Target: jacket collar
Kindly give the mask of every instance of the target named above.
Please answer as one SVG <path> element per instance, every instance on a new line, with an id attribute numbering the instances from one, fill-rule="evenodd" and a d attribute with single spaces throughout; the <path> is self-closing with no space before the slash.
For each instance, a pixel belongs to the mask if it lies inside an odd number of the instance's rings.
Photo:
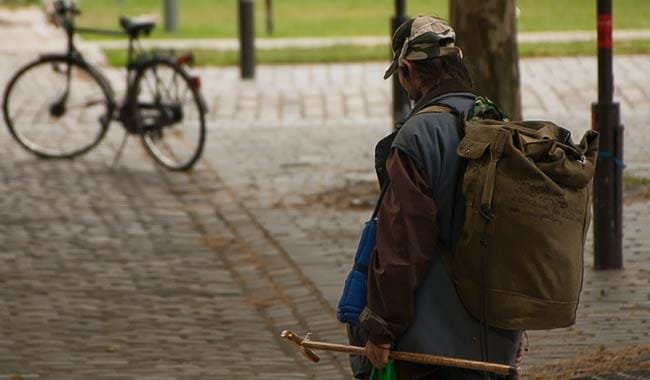
<path id="1" fill-rule="evenodd" d="M 407 114 L 403 120 L 397 123 L 396 129 L 398 129 L 409 119 L 422 109 L 434 103 L 438 103 L 443 99 L 450 96 L 468 96 L 475 97 L 474 93 L 474 89 L 468 87 L 461 84 L 457 81 L 452 79 L 445 79 L 438 85 L 425 94 L 421 99 L 416 102 L 411 111 Z"/>
<path id="2" fill-rule="evenodd" d="M 457 81 L 452 79 L 445 79 L 437 86 L 432 89 L 421 98 L 414 106 L 411 114 L 417 113 L 418 111 L 427 106 L 438 101 L 442 98 L 455 93 L 466 93 L 473 94 L 474 90 L 461 84 Z"/>

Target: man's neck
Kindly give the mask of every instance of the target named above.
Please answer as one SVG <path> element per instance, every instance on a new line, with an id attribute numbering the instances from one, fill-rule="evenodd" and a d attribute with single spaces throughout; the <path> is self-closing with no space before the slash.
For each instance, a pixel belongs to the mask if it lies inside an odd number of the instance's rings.
<path id="1" fill-rule="evenodd" d="M 440 96 L 448 93 L 459 92 L 468 92 L 472 93 L 475 91 L 473 89 L 465 86 L 458 82 L 458 81 L 451 78 L 443 79 L 438 85 L 421 86 L 423 96 L 422 94 L 416 102 L 415 100 L 414 109 L 420 108 L 428 104 L 431 100 Z"/>

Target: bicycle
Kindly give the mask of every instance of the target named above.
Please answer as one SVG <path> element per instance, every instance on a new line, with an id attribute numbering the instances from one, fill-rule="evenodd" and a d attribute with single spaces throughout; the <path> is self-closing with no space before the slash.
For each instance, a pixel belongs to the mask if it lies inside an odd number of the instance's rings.
<path id="1" fill-rule="evenodd" d="M 201 79 L 189 73 L 187 66 L 193 63 L 193 55 L 158 51 L 145 52 L 139 41 L 140 35 L 149 35 L 156 24 L 152 21 L 120 17 L 121 31 L 76 27 L 74 18 L 82 13 L 74 1 L 57 0 L 53 4 L 51 18 L 67 33 L 67 52 L 63 54 L 45 54 L 19 69 L 10 80 L 4 92 L 3 109 L 4 119 L 11 134 L 24 148 L 41 158 L 74 158 L 95 148 L 106 134 L 112 120 L 120 122 L 126 132 L 115 159 L 119 157 L 129 135 L 139 135 L 146 150 L 159 164 L 171 170 L 189 170 L 201 156 L 205 141 L 205 116 L 207 108 L 200 91 Z M 108 79 L 76 49 L 74 39 L 75 33 L 89 33 L 128 36 L 128 48 L 126 68 L 126 90 L 123 101 L 118 102 Z"/>

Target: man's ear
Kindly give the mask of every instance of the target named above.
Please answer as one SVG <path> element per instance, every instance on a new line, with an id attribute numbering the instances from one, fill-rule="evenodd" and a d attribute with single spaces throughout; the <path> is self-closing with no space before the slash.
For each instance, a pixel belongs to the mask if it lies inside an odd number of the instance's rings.
<path id="1" fill-rule="evenodd" d="M 412 73 L 413 66 L 411 62 L 405 59 L 404 58 L 401 62 L 402 64 L 403 74 L 406 76 L 410 76 L 411 71 Z"/>

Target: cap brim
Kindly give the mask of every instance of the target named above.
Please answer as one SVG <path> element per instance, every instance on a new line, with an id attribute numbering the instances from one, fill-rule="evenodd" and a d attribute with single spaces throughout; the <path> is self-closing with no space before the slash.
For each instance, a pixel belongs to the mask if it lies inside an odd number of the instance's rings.
<path id="1" fill-rule="evenodd" d="M 394 74 L 398 67 L 398 64 L 396 60 L 393 60 L 391 64 L 386 71 L 384 75 L 384 79 L 388 79 L 390 76 Z"/>

